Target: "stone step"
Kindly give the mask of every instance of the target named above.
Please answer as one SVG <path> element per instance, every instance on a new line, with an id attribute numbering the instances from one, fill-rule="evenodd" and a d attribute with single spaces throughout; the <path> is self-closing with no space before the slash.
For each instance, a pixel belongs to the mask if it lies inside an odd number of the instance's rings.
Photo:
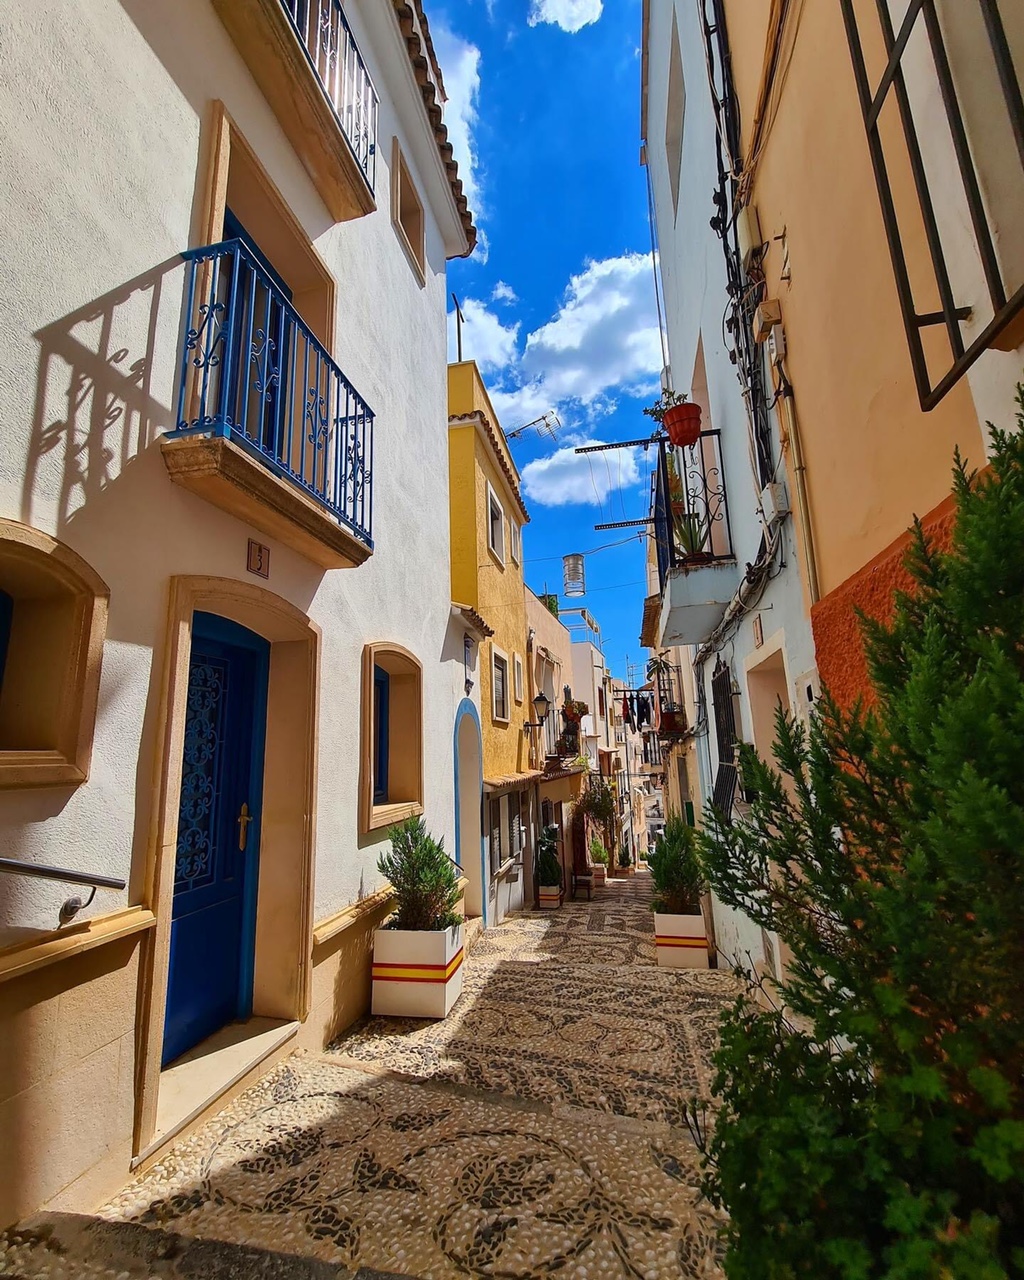
<path id="1" fill-rule="evenodd" d="M 471 951 L 474 946 L 483 933 L 483 921 L 481 917 L 466 918 L 464 929 L 464 946 L 467 956 Z"/>
<path id="2" fill-rule="evenodd" d="M 84 1215 L 50 1213 L 39 1216 L 0 1237 L 0 1279 L 7 1280 L 87 1280 L 118 1276 L 120 1280 L 408 1280 L 399 1275 L 362 1268 L 355 1271 L 329 1262 L 219 1240 L 192 1238 L 175 1232 L 134 1223 L 115 1223 Z"/>

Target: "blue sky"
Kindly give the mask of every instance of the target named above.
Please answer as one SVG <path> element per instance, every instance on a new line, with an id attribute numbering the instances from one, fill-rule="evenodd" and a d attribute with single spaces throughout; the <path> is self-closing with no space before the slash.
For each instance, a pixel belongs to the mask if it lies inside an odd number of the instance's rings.
<path id="1" fill-rule="evenodd" d="M 644 172 L 639 165 L 639 0 L 428 0 L 428 15 L 449 98 L 445 116 L 483 241 L 471 260 L 450 263 L 449 286 L 460 296 L 465 316 L 464 355 L 478 362 L 507 432 L 553 408 L 563 425 L 554 442 L 529 432 L 512 444 L 532 519 L 524 534 L 525 575 L 533 590 L 561 590 L 561 555 L 627 540 L 627 544 L 586 557 L 587 596 L 563 605 L 585 605 L 601 624 L 606 655 L 615 675 L 625 676 L 625 658 L 640 662 L 639 632 L 644 586 L 642 528 L 595 533 L 594 523 L 645 516 L 653 450 L 574 455 L 576 443 L 645 438 L 654 426 L 640 411 L 656 397 L 662 360 L 655 307 Z"/>

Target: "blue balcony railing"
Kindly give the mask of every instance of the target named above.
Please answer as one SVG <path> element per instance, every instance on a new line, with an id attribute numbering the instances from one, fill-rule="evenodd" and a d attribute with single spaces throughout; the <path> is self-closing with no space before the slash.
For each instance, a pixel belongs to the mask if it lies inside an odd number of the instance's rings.
<path id="1" fill-rule="evenodd" d="M 361 169 L 370 186 L 374 188 L 378 105 L 378 97 L 338 0 L 280 0 Z"/>
<path id="2" fill-rule="evenodd" d="M 290 303 L 285 292 L 239 239 L 183 253 L 188 270 L 187 309 L 181 361 L 177 429 L 169 435 L 209 434 L 227 437 L 258 457 L 274 473 L 293 482 L 372 548 L 373 413 Z"/>

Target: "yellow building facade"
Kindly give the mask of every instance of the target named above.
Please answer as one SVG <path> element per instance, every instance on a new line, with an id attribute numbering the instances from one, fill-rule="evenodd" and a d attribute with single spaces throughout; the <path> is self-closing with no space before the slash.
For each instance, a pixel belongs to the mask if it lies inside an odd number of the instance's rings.
<path id="1" fill-rule="evenodd" d="M 497 923 L 506 912 L 522 905 L 524 888 L 533 867 L 527 856 L 533 822 L 529 785 L 540 771 L 530 766 L 530 738 L 524 728 L 534 712 L 528 696 L 526 603 L 524 594 L 522 532 L 530 517 L 520 492 L 520 477 L 476 364 L 469 360 L 449 366 L 449 466 L 451 525 L 451 585 L 453 602 L 474 610 L 494 633 L 481 644 L 479 668 L 481 725 L 483 746 L 485 862 L 481 892 L 485 924 Z"/>

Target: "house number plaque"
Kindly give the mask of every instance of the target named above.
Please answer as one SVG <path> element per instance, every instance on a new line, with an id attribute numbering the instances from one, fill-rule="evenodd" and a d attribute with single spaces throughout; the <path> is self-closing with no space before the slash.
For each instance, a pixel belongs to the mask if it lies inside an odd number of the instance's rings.
<path id="1" fill-rule="evenodd" d="M 264 579 L 268 579 L 270 575 L 270 548 L 250 538 L 248 542 L 247 567 L 249 572 Z"/>

